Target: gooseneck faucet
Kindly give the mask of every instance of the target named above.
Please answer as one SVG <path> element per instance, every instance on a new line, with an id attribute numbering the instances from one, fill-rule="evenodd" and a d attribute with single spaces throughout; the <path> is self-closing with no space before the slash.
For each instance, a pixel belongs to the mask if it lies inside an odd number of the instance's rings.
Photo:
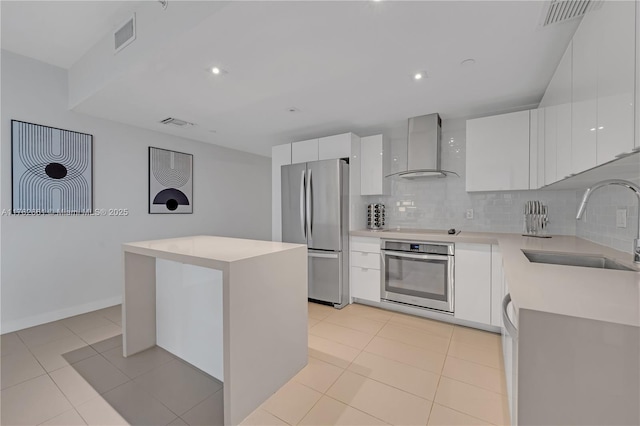
<path id="1" fill-rule="evenodd" d="M 633 191 L 638 198 L 639 221 L 638 226 L 638 234 L 634 240 L 633 249 L 633 261 L 640 264 L 640 186 L 626 180 L 614 179 L 602 181 L 586 189 L 579 207 L 577 214 L 576 219 L 580 220 L 584 213 L 588 200 L 594 191 L 602 187 L 610 185 L 617 185 L 625 187 Z"/>

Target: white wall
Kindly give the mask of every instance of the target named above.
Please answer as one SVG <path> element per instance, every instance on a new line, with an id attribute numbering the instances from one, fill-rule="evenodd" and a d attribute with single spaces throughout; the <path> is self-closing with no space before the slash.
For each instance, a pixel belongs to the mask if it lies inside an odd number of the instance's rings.
<path id="1" fill-rule="evenodd" d="M 75 113 L 68 110 L 67 74 L 66 70 L 2 50 L 1 60 L 1 190 L 0 209 L 11 209 L 11 159 L 10 120 L 15 119 L 92 134 L 94 138 L 94 208 L 129 208 L 128 217 L 67 217 L 57 216 L 35 217 L 1 216 L 1 320 L 3 333 L 115 304 L 120 302 L 123 271 L 120 244 L 124 242 L 200 234 L 209 234 L 269 240 L 271 235 L 270 198 L 271 190 L 270 159 L 263 157 L 180 138 Z M 194 154 L 194 213 L 187 215 L 151 215 L 147 214 L 148 182 L 148 145 Z"/>

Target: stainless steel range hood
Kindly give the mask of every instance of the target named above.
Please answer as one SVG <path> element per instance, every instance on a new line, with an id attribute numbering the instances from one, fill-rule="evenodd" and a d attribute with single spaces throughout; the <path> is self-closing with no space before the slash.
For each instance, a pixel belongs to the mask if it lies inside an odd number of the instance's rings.
<path id="1" fill-rule="evenodd" d="M 440 141 L 441 135 L 441 117 L 436 113 L 410 118 L 408 122 L 407 161 L 407 170 L 394 173 L 385 177 L 397 176 L 408 179 L 439 177 L 445 177 L 450 174 L 458 175 L 454 172 L 442 170 L 440 161 L 441 147 Z"/>

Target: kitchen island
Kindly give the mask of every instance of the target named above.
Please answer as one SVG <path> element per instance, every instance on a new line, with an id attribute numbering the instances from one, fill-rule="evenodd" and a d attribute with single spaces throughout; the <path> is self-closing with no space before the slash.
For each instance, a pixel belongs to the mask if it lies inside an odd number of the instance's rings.
<path id="1" fill-rule="evenodd" d="M 125 276 L 123 294 L 123 356 L 127 357 L 157 345 L 223 381 L 224 424 L 237 424 L 307 364 L 307 250 L 305 245 L 209 236 L 188 237 L 123 244 L 124 270 Z"/>

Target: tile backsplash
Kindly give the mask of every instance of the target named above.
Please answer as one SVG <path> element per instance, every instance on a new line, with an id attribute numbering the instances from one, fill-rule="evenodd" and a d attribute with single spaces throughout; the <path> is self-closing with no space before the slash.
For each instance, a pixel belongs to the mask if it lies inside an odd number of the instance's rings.
<path id="1" fill-rule="evenodd" d="M 463 230 L 518 233 L 524 231 L 524 204 L 530 200 L 539 200 L 548 206 L 549 216 L 548 233 L 553 234 L 574 235 L 618 249 L 629 252 L 638 222 L 637 202 L 632 192 L 622 188 L 603 188 L 594 194 L 589 204 L 585 221 L 576 221 L 575 216 L 582 193 L 574 190 L 550 190 L 467 193 L 465 189 L 466 119 L 443 120 L 441 164 L 443 169 L 456 172 L 460 177 L 407 180 L 396 177 L 385 179 L 385 196 L 367 196 L 367 203 L 381 202 L 386 205 L 387 227 L 442 229 L 454 228 Z M 407 143 L 398 138 L 392 141 L 390 160 L 392 172 L 397 170 L 406 160 L 402 145 Z M 621 229 L 615 227 L 616 207 L 628 209 L 627 228 Z M 466 219 L 466 212 L 473 209 L 473 219 Z M 401 146 L 393 152 L 396 145 Z"/>
<path id="2" fill-rule="evenodd" d="M 600 188 L 592 193 L 585 212 L 583 218 L 577 222 L 576 236 L 626 252 L 631 252 L 634 238 L 638 235 L 639 220 L 638 215 L 638 199 L 634 193 L 627 188 L 619 186 L 609 186 Z M 617 209 L 626 209 L 626 228 L 617 228 L 616 223 L 616 213 Z M 576 194 L 578 202 L 582 199 L 583 191 Z"/>

